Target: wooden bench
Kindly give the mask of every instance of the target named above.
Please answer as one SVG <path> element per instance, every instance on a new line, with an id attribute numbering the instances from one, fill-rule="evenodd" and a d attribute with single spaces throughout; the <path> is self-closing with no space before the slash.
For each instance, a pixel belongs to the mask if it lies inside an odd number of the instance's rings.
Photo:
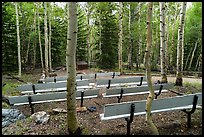
<path id="1" fill-rule="evenodd" d="M 126 87 L 114 88 L 106 89 L 106 91 L 103 95 L 103 97 L 117 97 L 118 99 L 118 103 L 119 103 L 123 96 L 134 95 L 142 94 L 146 94 L 149 93 L 149 89 L 148 85 L 141 85 L 143 86 L 133 87 Z M 162 93 L 160 92 L 164 92 L 169 91 L 166 89 L 170 89 L 174 87 L 174 84 L 172 83 L 168 83 L 170 84 L 157 84 L 153 85 L 155 92 L 154 90 L 155 94 L 155 99 L 157 99 L 157 97 Z"/>
<path id="2" fill-rule="evenodd" d="M 35 113 L 34 112 L 34 110 L 33 105 L 38 103 L 51 102 L 63 101 L 67 100 L 66 92 L 53 92 L 53 93 L 35 94 L 30 95 L 16 96 L 9 96 L 8 98 L 10 106 L 28 105 L 29 103 L 31 110 L 31 114 Z M 89 90 L 77 91 L 76 94 L 76 99 L 81 99 L 81 108 L 83 105 L 83 99 L 93 98 L 98 97 L 100 89 L 87 89 Z"/>
<path id="3" fill-rule="evenodd" d="M 115 76 L 119 76 L 120 74 L 120 72 L 108 72 L 106 73 L 102 73 L 88 74 L 78 74 L 76 77 L 76 79 L 80 79 L 81 80 L 86 79 L 90 79 L 90 82 L 94 82 L 94 79 L 102 77 L 106 77 L 111 76 L 113 79 Z M 66 81 L 67 80 L 67 76 L 63 76 L 59 77 L 49 77 L 45 79 L 46 84 L 47 83 L 49 82 L 53 82 Z"/>
<path id="4" fill-rule="evenodd" d="M 33 94 L 45 92 L 58 91 L 66 91 L 67 86 L 67 82 L 60 82 L 58 83 L 51 83 L 35 84 L 29 84 L 18 86 L 16 89 L 20 91 L 21 91 L 22 94 L 35 93 Z M 76 81 L 77 92 L 78 91 L 80 91 L 86 89 L 91 88 L 91 86 L 89 86 L 89 81 L 87 78 L 86 80 L 82 80 Z"/>
<path id="5" fill-rule="evenodd" d="M 129 86 L 133 85 L 136 86 L 134 85 L 140 86 L 146 84 L 147 84 L 146 79 L 146 77 L 144 76 L 140 77 L 136 76 L 132 77 L 124 77 L 112 79 L 98 79 L 96 85 L 96 87 L 106 87 L 108 89 L 111 87 L 125 86 Z"/>
<path id="6" fill-rule="evenodd" d="M 181 110 L 186 113 L 188 114 L 187 119 L 188 128 L 189 127 L 191 127 L 191 114 L 194 113 L 196 108 L 201 108 L 203 107 L 198 105 L 202 105 L 202 93 L 197 93 L 195 94 L 190 94 L 179 96 L 172 97 L 159 99 L 153 100 L 151 109 L 151 113 L 164 112 L 177 110 Z M 146 110 L 146 100 L 142 100 L 140 101 L 136 101 L 120 103 L 108 104 L 107 103 L 104 107 L 104 113 L 102 114 L 100 114 L 100 119 L 103 120 L 109 120 L 123 118 L 127 121 L 127 134 L 130 134 L 130 124 L 132 123 L 134 115 L 145 115 L 146 113 L 145 108 Z M 189 111 L 187 111 L 187 109 L 192 109 Z M 130 119 L 127 118 L 130 116 Z"/>

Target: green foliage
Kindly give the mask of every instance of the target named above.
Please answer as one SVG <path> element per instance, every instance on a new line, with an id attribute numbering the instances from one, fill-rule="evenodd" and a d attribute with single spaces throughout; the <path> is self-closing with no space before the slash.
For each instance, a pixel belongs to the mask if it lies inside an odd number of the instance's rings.
<path id="1" fill-rule="evenodd" d="M 109 69 L 114 68 L 116 67 L 117 57 L 118 36 L 118 27 L 116 24 L 116 18 L 114 14 L 113 15 L 114 6 L 112 3 L 108 2 L 109 3 L 103 3 L 99 5 L 104 8 L 102 9 L 100 9 L 101 15 L 101 52 L 102 52 L 100 58 L 99 64 L 98 64 L 100 68 L 104 68 Z"/>

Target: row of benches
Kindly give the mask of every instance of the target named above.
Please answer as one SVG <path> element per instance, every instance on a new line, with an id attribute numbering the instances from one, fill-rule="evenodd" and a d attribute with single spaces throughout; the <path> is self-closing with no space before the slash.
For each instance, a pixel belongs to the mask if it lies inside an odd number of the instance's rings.
<path id="1" fill-rule="evenodd" d="M 66 91 L 62 92 L 52 92 L 44 94 L 35 94 L 19 96 L 11 96 L 8 98 L 10 103 L 10 105 L 21 105 L 30 104 L 30 108 L 32 104 L 47 102 L 62 101 L 66 100 Z M 116 88 L 106 89 L 105 93 L 101 95 L 104 97 L 118 97 L 118 101 L 119 103 L 123 96 L 134 95 L 140 94 L 144 94 L 148 93 L 148 86 L 146 85 L 142 85 L 144 86 L 136 87 L 128 87 Z M 96 88 L 94 89 L 89 89 L 80 91 L 82 92 L 77 91 L 76 94 L 76 99 L 81 99 L 81 108 L 83 105 L 83 99 L 90 98 L 98 97 L 100 93 L 100 88 Z M 167 91 L 164 89 L 169 89 L 173 87 L 173 84 L 157 84 L 159 85 L 154 85 L 155 93 L 157 97 L 161 92 L 161 91 L 163 92 Z"/>
<path id="2" fill-rule="evenodd" d="M 86 89 L 90 89 L 95 87 L 96 88 L 106 87 L 107 88 L 119 86 L 125 86 L 136 85 L 141 86 L 142 84 L 145 85 L 147 84 L 146 79 L 145 77 L 121 77 L 123 78 L 107 79 L 98 79 L 94 82 L 96 83 L 90 83 L 90 80 L 88 79 L 80 80 L 76 80 L 76 85 L 77 91 L 81 91 Z M 32 93 L 36 94 L 37 93 L 47 92 L 56 91 L 66 91 L 67 87 L 67 82 L 61 82 L 57 83 L 53 83 L 35 84 L 29 84 L 18 86 L 19 87 L 15 88 L 23 94 Z"/>

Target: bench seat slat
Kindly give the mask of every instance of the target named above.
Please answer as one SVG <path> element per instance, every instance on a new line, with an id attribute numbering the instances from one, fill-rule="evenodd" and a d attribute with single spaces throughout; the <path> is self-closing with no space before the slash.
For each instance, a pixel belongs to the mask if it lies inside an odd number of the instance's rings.
<path id="1" fill-rule="evenodd" d="M 142 92 L 146 92 L 147 91 L 148 93 L 149 89 L 148 85 L 141 85 L 143 86 L 133 87 L 127 87 L 123 88 L 123 92 L 124 96 L 126 94 L 132 94 L 130 93 L 135 94 Z M 106 93 L 105 96 L 115 95 L 119 96 L 121 92 L 121 88 L 114 88 L 110 89 L 106 89 Z M 163 85 L 163 88 L 161 89 L 169 89 L 173 87 L 174 85 L 170 83 L 171 84 L 161 84 L 153 85 L 154 89 L 155 90 L 159 90 L 161 85 Z M 163 90 L 162 91 L 163 93 Z"/>
<path id="2" fill-rule="evenodd" d="M 52 83 L 38 84 L 34 84 L 35 86 L 35 90 L 49 89 L 56 88 L 66 87 L 67 86 L 67 82 L 61 82 L 59 83 Z M 32 91 L 32 84 L 28 84 L 26 85 L 18 86 L 16 89 L 20 91 Z M 89 85 L 89 80 L 85 79 L 87 80 L 83 80 L 77 81 L 77 86 L 85 86 Z"/>
<path id="3" fill-rule="evenodd" d="M 174 109 L 183 107 L 192 105 L 194 95 L 197 95 L 198 97 L 198 101 L 197 105 L 201 105 L 202 103 L 202 93 L 195 93 L 197 94 L 192 94 L 180 96 L 165 98 L 153 100 L 151 109 L 152 113 L 155 112 L 160 112 L 163 110 L 174 110 Z M 101 117 L 101 119 L 105 119 L 107 117 L 117 116 L 124 115 L 130 115 L 130 107 L 133 102 L 135 106 L 134 116 L 135 115 L 142 113 L 145 113 L 146 104 L 146 100 L 141 100 L 143 101 L 135 101 L 122 103 L 118 103 L 108 104 L 104 106 L 104 118 Z"/>
<path id="4" fill-rule="evenodd" d="M 61 100 L 65 99 L 66 101 L 67 95 L 66 97 L 66 92 L 52 92 L 54 93 L 38 94 L 34 94 L 29 96 L 31 96 L 32 100 L 32 103 L 39 102 L 48 102 L 49 100 L 52 101 L 63 99 Z M 28 97 L 29 95 L 25 95 L 23 96 L 11 96 L 8 98 L 11 105 L 12 104 L 16 105 L 21 104 L 21 105 L 24 104 L 29 104 L 28 99 Z M 85 90 L 84 93 L 84 99 L 93 97 L 97 97 L 99 93 L 99 90 L 101 89 L 91 89 L 89 90 Z M 81 92 L 76 92 L 76 99 L 80 99 L 81 95 Z"/>

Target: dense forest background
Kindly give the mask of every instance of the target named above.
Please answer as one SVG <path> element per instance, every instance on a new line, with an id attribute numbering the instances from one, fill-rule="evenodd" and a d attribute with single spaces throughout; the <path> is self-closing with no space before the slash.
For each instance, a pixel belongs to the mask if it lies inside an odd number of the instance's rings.
<path id="1" fill-rule="evenodd" d="M 78 15 L 78 27 L 77 40 L 76 61 L 86 61 L 90 66 L 96 62 L 96 67 L 103 69 L 114 69 L 118 70 L 118 53 L 119 31 L 119 15 L 121 8 L 118 2 L 79 2 L 77 7 Z M 43 63 L 44 62 L 45 50 L 44 15 L 44 9 L 43 2 L 18 2 L 19 31 L 21 46 L 21 54 L 22 72 L 37 68 L 42 68 L 41 64 L 40 45 L 42 46 Z M 139 71 L 144 68 L 144 57 L 146 45 L 146 38 L 147 2 L 123 2 L 122 12 L 122 60 L 123 68 L 133 70 Z M 202 71 L 202 2 L 191 2 L 186 11 L 184 31 L 183 71 Z M 51 46 L 51 57 L 52 67 L 62 66 L 66 66 L 66 54 L 67 40 L 68 20 L 68 8 L 67 3 L 63 8 L 54 2 L 47 2 L 47 19 L 48 33 L 51 34 L 49 41 Z M 16 72 L 18 71 L 18 53 L 17 42 L 16 19 L 15 3 L 11 2 L 2 2 L 2 70 Z M 165 23 L 166 49 L 165 49 L 167 72 L 172 71 L 176 71 L 177 45 L 178 41 L 179 19 L 182 2 L 165 2 Z M 151 70 L 160 70 L 160 11 L 159 2 L 154 2 L 152 21 L 152 40 L 151 63 Z M 40 30 L 40 38 L 39 35 L 39 28 Z"/>

